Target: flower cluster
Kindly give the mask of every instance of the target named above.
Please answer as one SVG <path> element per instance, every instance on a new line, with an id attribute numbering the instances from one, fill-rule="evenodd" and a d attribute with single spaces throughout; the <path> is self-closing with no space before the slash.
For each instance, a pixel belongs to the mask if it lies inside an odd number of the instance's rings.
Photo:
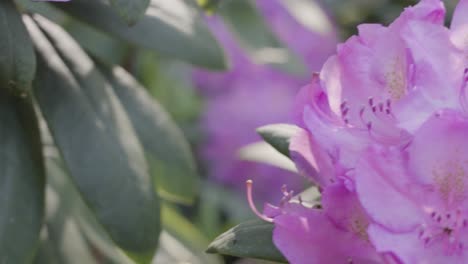
<path id="1" fill-rule="evenodd" d="M 256 183 L 256 192 L 261 200 L 267 201 L 277 198 L 276 191 L 285 183 L 292 187 L 302 186 L 303 180 L 289 172 L 271 166 L 250 162 L 238 160 L 238 150 L 245 145 L 262 140 L 255 132 L 256 127 L 273 123 L 291 122 L 290 113 L 295 94 L 299 91 L 294 87 L 300 87 L 306 83 L 308 78 L 300 77 L 282 71 L 267 65 L 260 65 L 255 63 L 236 41 L 223 22 L 218 16 L 207 17 L 208 24 L 225 49 L 231 62 L 231 69 L 226 72 L 214 72 L 198 69 L 193 74 L 195 83 L 206 99 L 206 105 L 201 121 L 207 140 L 202 147 L 202 156 L 210 163 L 210 178 L 243 192 L 245 179 L 253 178 Z M 255 4 L 261 14 L 274 32 L 294 53 L 303 58 L 310 71 L 316 71 L 320 69 L 327 58 L 333 54 L 336 43 L 336 34 L 330 21 L 323 21 L 329 25 L 327 32 L 315 32 L 295 20 L 279 0 L 256 0 Z M 319 10 L 323 15 L 327 18 L 323 10 Z"/>
<path id="2" fill-rule="evenodd" d="M 321 192 L 321 204 L 310 208 L 301 203 L 285 203 L 278 207 L 267 206 L 262 217 L 275 223 L 274 243 L 291 263 L 329 263 L 333 264 L 390 263 L 420 264 L 427 263 L 468 263 L 468 103 L 467 99 L 468 65 L 468 0 L 461 0 L 456 8 L 450 28 L 444 26 L 445 9 L 441 0 L 421 0 L 417 5 L 408 8 L 390 25 L 365 24 L 358 27 L 359 33 L 338 46 L 336 55 L 328 59 L 321 72 L 314 75 L 311 83 L 298 94 L 294 110 L 296 122 L 303 130 L 293 138 L 290 147 L 291 155 L 298 169 L 313 180 Z"/>

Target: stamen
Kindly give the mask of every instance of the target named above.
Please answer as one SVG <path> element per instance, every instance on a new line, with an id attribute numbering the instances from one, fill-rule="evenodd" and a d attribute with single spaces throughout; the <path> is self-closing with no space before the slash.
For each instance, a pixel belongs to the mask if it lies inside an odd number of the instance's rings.
<path id="1" fill-rule="evenodd" d="M 246 183 L 247 193 L 247 197 L 249 205 L 252 211 L 261 219 L 268 222 L 273 222 L 273 218 L 270 218 L 265 215 L 260 213 L 257 209 L 253 201 L 252 190 L 253 181 L 251 180 L 247 180 Z"/>

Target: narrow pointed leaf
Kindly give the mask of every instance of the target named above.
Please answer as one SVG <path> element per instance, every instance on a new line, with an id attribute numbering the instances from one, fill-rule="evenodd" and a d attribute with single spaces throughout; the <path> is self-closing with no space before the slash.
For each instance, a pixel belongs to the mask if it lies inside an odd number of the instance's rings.
<path id="1" fill-rule="evenodd" d="M 297 172 L 296 166 L 290 159 L 286 157 L 266 142 L 261 141 L 259 142 L 253 143 L 243 147 L 239 151 L 239 158 L 242 160 L 257 162 L 266 164 L 280 168 L 289 171 L 293 172 Z"/>
<path id="2" fill-rule="evenodd" d="M 197 193 L 199 184 L 199 179 L 190 148 L 182 133 L 166 112 L 157 102 L 152 99 L 150 94 L 128 73 L 124 69 L 117 67 L 109 69 L 102 66 L 102 69 L 111 84 L 126 110 L 145 149 L 151 167 L 152 173 L 156 180 L 156 188 L 161 197 L 172 201 L 184 203 L 191 203 L 194 199 Z"/>
<path id="3" fill-rule="evenodd" d="M 297 126 L 285 124 L 275 124 L 263 126 L 257 129 L 257 132 L 264 140 L 281 153 L 287 157 L 290 157 L 289 148 L 291 138 L 297 133 L 298 133 L 299 129 Z"/>
<path id="4" fill-rule="evenodd" d="M 150 0 L 110 0 L 111 4 L 120 16 L 130 25 L 135 24 L 144 14 L 150 3 Z"/>
<path id="5" fill-rule="evenodd" d="M 132 257 L 145 260 L 150 259 L 156 247 L 160 230 L 159 209 L 159 202 L 152 189 L 152 184 L 144 154 L 126 114 L 109 85 L 96 69 L 90 58 L 88 58 L 75 42 L 58 27 L 48 23 L 41 23 L 42 27 L 48 26 L 47 31 L 57 50 L 41 32 L 31 19 L 25 20 L 38 52 L 38 61 L 40 66 L 34 84 L 36 98 L 43 113 L 55 142 L 73 179 L 86 202 L 114 241 Z"/>
<path id="6" fill-rule="evenodd" d="M 240 257 L 247 258 L 261 259 L 286 263 L 284 256 L 279 251 L 273 243 L 272 238 L 272 234 L 274 226 L 273 224 L 260 220 L 252 220 L 239 224 L 221 235 L 212 242 L 207 249 L 207 253 L 215 253 Z"/>
<path id="7" fill-rule="evenodd" d="M 5 91 L 0 91 L 0 263 L 31 263 L 39 241 L 39 234 L 42 224 L 44 201 L 44 173 L 42 157 L 42 151 L 35 113 L 31 101 L 31 97 L 23 98 L 8 96 Z"/>
<path id="8" fill-rule="evenodd" d="M 13 0 L 2 0 L 0 3 L 0 32 L 3 34 L 0 38 L 0 66 L 0 85 L 1 89 L 8 89 L 16 94 L 22 94 L 29 91 L 35 74 L 36 66 L 36 61 L 32 43 L 18 11 Z"/>
<path id="9" fill-rule="evenodd" d="M 128 27 L 118 16 L 113 10 L 108 8 L 101 0 L 74 0 L 66 4 L 55 4 L 60 8 L 72 16 L 101 30 L 116 36 L 121 39 L 128 42 L 141 47 L 154 50 L 161 54 L 187 61 L 193 64 L 214 69 L 224 69 L 226 65 L 223 52 L 221 48 L 211 34 L 207 27 L 203 24 L 199 14 L 193 7 L 184 0 L 153 0 L 151 3 L 145 16 L 132 27 Z"/>

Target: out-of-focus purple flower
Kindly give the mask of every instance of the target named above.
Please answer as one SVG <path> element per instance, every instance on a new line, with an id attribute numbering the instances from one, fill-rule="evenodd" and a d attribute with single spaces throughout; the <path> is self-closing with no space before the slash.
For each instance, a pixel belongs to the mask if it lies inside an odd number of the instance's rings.
<path id="1" fill-rule="evenodd" d="M 231 69 L 227 72 L 217 73 L 200 70 L 194 71 L 194 80 L 206 99 L 206 106 L 202 119 L 202 126 L 205 130 L 207 141 L 202 150 L 203 157 L 210 163 L 210 175 L 220 182 L 244 190 L 245 179 L 253 178 L 257 184 L 255 192 L 263 201 L 277 200 L 277 192 L 285 182 L 291 187 L 302 187 L 302 179 L 282 170 L 265 165 L 238 160 L 237 155 L 239 149 L 247 144 L 259 141 L 260 137 L 255 133 L 255 129 L 260 126 L 273 123 L 288 122 L 296 90 L 307 82 L 306 78 L 298 77 L 269 66 L 255 64 L 252 60 L 236 41 L 219 17 L 208 17 L 207 21 L 212 30 L 225 49 L 232 65 Z M 255 2 L 267 21 L 283 43 L 290 47 L 299 57 L 303 57 L 310 71 L 318 70 L 326 58 L 334 52 L 336 36 L 334 31 L 324 33 L 312 32 L 295 20 L 279 0 L 259 0 Z"/>
<path id="2" fill-rule="evenodd" d="M 368 229 L 369 238 L 380 252 L 392 252 L 404 263 L 468 263 L 468 151 L 468 120 L 466 114 L 445 110 L 433 116 L 417 131 L 411 144 L 405 151 L 384 147 L 375 147 L 366 151 L 356 169 L 356 185 L 359 198 L 366 211 L 373 220 Z"/>

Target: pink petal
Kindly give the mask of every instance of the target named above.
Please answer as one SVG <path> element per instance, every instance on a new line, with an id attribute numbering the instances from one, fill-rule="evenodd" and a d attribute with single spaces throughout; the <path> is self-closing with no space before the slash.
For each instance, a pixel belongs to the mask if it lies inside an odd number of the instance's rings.
<path id="1" fill-rule="evenodd" d="M 412 229 L 419 224 L 423 216 L 422 210 L 414 201 L 410 199 L 411 195 L 410 191 L 413 187 L 408 180 L 408 174 L 404 166 L 404 157 L 400 150 L 392 150 L 385 148 L 374 148 L 367 149 L 356 166 L 355 179 L 357 193 L 360 201 L 369 216 L 376 222 L 394 231 L 407 231 Z"/>
<path id="2" fill-rule="evenodd" d="M 336 225 L 344 230 L 354 233 L 359 236 L 365 241 L 367 238 L 367 228 L 369 220 L 361 205 L 355 192 L 350 191 L 343 183 L 338 183 L 325 188 L 322 194 L 322 205 L 326 214 Z"/>
<path id="3" fill-rule="evenodd" d="M 320 148 L 320 146 L 316 144 L 315 140 L 311 137 L 307 131 L 302 130 L 292 138 L 290 144 L 290 155 L 296 166 L 300 174 L 311 178 L 318 186 L 326 186 L 331 182 L 331 178 L 334 177 L 332 167 L 330 163 L 329 158 Z"/>
<path id="4" fill-rule="evenodd" d="M 273 235 L 274 243 L 285 256 L 290 263 L 299 264 L 340 264 L 347 263 L 351 260 L 355 263 L 364 264 L 381 263 L 380 257 L 369 243 L 360 239 L 353 234 L 349 232 L 342 231 L 332 224 L 322 211 L 314 209 L 309 209 L 298 205 L 287 213 L 275 218 L 275 227 Z"/>
<path id="5" fill-rule="evenodd" d="M 419 239 L 417 230 L 406 233 L 394 233 L 383 228 L 377 225 L 371 225 L 368 230 L 371 241 L 375 245 L 378 252 L 392 252 L 399 258 L 402 263 L 427 263 L 442 264 L 446 263 L 455 264 L 463 264 L 468 263 L 468 254 L 464 254 L 460 255 L 456 254 L 451 255 L 445 254 L 445 250 L 442 243 L 427 246 Z"/>
<path id="6" fill-rule="evenodd" d="M 413 179 L 421 184 L 425 184 L 433 187 L 436 192 L 447 205 L 452 205 L 464 197 L 468 187 L 468 180 L 466 180 L 468 169 L 468 165 L 465 157 L 468 157 L 468 119 L 460 113 L 452 111 L 446 110 L 435 115 L 424 124 L 416 133 L 413 141 L 409 149 L 409 157 L 408 166 L 412 169 Z"/>
<path id="7" fill-rule="evenodd" d="M 450 32 L 443 26 L 431 24 L 426 22 L 414 21 L 406 26 L 402 31 L 402 35 L 414 61 L 415 67 L 414 85 L 421 88 L 422 90 L 435 106 L 439 108 L 442 106 L 455 108 L 458 104 L 458 92 L 462 82 L 465 65 L 465 59 L 462 51 L 456 48 L 450 40 Z"/>

